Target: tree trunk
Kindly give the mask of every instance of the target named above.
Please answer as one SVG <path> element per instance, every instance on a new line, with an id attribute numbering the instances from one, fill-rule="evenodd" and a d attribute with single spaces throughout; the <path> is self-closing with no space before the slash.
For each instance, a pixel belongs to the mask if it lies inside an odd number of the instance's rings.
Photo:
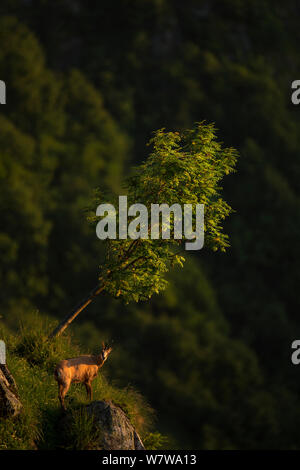
<path id="1" fill-rule="evenodd" d="M 69 325 L 79 314 L 79 313 L 87 307 L 94 299 L 97 296 L 104 290 L 104 286 L 103 285 L 101 286 L 97 285 L 75 308 L 65 317 L 51 333 L 48 338 L 48 339 L 52 339 L 62 334 L 62 333 Z"/>

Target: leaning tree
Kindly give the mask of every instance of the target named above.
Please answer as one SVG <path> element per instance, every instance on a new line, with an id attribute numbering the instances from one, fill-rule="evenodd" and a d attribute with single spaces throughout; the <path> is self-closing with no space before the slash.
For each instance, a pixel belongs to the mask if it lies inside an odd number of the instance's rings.
<path id="1" fill-rule="evenodd" d="M 133 174 L 127 180 L 125 186 L 128 204 L 142 203 L 150 210 L 151 204 L 190 204 L 194 207 L 198 204 L 204 204 L 204 245 L 214 250 L 225 251 L 229 244 L 227 235 L 223 233 L 222 221 L 233 209 L 222 199 L 220 183 L 224 176 L 234 171 L 238 154 L 234 148 L 224 148 L 216 139 L 214 124 L 196 123 L 193 129 L 180 132 L 167 132 L 163 129 L 157 131 L 149 143 L 152 147 L 152 151 L 146 160 L 133 170 Z M 164 240 L 161 236 L 157 239 L 141 238 L 138 234 L 136 239 L 105 239 L 105 259 L 101 266 L 97 284 L 94 288 L 58 325 L 51 334 L 50 338 L 60 335 L 78 315 L 83 310 L 98 296 L 105 293 L 118 298 L 122 298 L 125 302 L 147 300 L 154 294 L 164 290 L 167 284 L 166 275 L 170 268 L 176 265 L 184 266 L 183 247 L 185 240 L 172 237 Z M 106 199 L 98 193 L 97 204 L 115 201 Z M 94 212 L 88 218 L 95 225 L 99 219 Z M 174 216 L 171 220 L 171 231 L 174 230 Z M 195 217 L 194 210 L 191 217 Z"/>

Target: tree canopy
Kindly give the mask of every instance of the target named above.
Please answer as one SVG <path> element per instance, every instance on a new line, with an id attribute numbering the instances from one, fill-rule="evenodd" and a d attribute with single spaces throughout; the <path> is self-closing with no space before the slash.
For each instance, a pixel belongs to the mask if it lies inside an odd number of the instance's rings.
<path id="1" fill-rule="evenodd" d="M 222 231 L 221 221 L 231 212 L 230 206 L 222 199 L 220 183 L 223 177 L 233 171 L 236 162 L 237 152 L 231 148 L 223 149 L 216 139 L 214 125 L 199 123 L 191 130 L 180 132 L 167 132 L 163 129 L 156 132 L 150 142 L 152 150 L 149 156 L 142 164 L 135 168 L 125 185 L 128 206 L 132 204 L 141 203 L 147 208 L 150 215 L 152 204 L 167 204 L 171 207 L 175 204 L 191 204 L 194 208 L 198 204 L 204 204 L 205 216 L 204 230 L 205 236 L 205 246 L 215 250 L 219 249 L 223 251 L 229 246 L 228 237 Z M 107 245 L 106 260 L 101 267 L 100 284 L 104 284 L 104 291 L 116 297 L 121 297 L 127 302 L 131 300 L 147 300 L 155 293 L 165 289 L 167 283 L 165 276 L 171 266 L 183 265 L 182 246 L 185 237 L 174 239 L 174 227 L 176 216 L 170 218 L 170 239 L 162 239 L 162 219 L 158 224 L 160 239 L 152 239 L 147 225 L 147 238 L 143 238 L 141 231 L 135 240 L 127 239 L 106 240 Z M 97 216 L 91 216 L 90 220 L 97 220 Z M 191 215 L 195 220 L 195 209 Z"/>

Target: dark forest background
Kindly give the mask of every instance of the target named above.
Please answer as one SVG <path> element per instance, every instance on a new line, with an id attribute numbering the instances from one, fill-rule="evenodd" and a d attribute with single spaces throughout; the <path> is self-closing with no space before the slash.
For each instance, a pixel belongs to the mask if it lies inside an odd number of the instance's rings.
<path id="1" fill-rule="evenodd" d="M 0 107 L 0 257 L 1 261 L 0 320 L 12 328 L 18 328 L 19 320 L 35 313 L 60 319 L 95 285 L 103 246 L 86 220 L 85 209 L 90 203 L 94 187 L 122 194 L 122 182 L 132 166 L 144 160 L 150 150 L 146 145 L 155 129 L 178 130 L 191 127 L 195 121 L 215 122 L 220 140 L 241 152 L 236 173 L 225 180 L 224 197 L 236 211 L 225 223 L 225 230 L 230 236 L 231 247 L 224 255 L 203 250 L 189 254 L 184 270 L 170 272 L 168 290 L 147 303 L 125 305 L 108 297 L 98 298 L 69 328 L 84 346 L 97 350 L 103 338 L 115 340 L 114 354 L 107 364 L 108 376 L 122 386 L 129 383 L 140 390 L 157 412 L 157 428 L 181 448 L 217 449 L 232 448 L 300 448 L 300 370 L 291 364 L 291 342 L 300 336 L 299 298 L 300 220 L 299 180 L 300 108 L 291 104 L 291 82 L 299 77 L 300 64 L 299 43 L 299 3 L 295 1 L 263 0 L 104 0 L 96 2 L 79 0 L 2 0 L 0 7 L 0 78 L 7 83 L 7 104 Z"/>

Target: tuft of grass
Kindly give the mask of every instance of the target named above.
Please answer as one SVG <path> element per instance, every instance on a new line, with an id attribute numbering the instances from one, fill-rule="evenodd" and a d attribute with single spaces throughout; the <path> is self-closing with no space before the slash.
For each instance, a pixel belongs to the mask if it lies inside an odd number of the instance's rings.
<path id="1" fill-rule="evenodd" d="M 15 352 L 20 356 L 24 357 L 30 365 L 37 365 L 49 371 L 53 371 L 57 363 L 63 358 L 69 358 L 80 354 L 78 345 L 76 345 L 74 338 L 72 338 L 70 334 L 65 334 L 48 342 L 48 332 L 52 330 L 53 326 L 53 323 L 46 319 L 42 319 L 36 315 L 29 322 L 22 322 L 20 326 L 19 340 L 15 348 Z"/>
<path id="2" fill-rule="evenodd" d="M 86 407 L 81 406 L 77 409 L 71 409 L 68 415 L 64 433 L 65 439 L 65 448 L 69 450 L 91 450 L 95 449 L 99 450 L 99 444 L 101 441 L 101 431 L 95 426 L 93 417 L 87 413 Z"/>
<path id="3" fill-rule="evenodd" d="M 4 339 L 7 346 L 7 363 L 16 381 L 21 401 L 24 408 L 22 413 L 17 418 L 0 419 L 0 450 L 8 449 L 12 450 L 41 449 L 49 450 L 56 449 L 92 449 L 94 444 L 98 440 L 93 427 L 93 421 L 86 413 L 84 407 L 89 401 L 86 396 L 85 387 L 81 384 L 75 384 L 71 385 L 66 401 L 70 418 L 69 433 L 71 440 L 63 442 L 61 432 L 61 424 L 63 415 L 60 409 L 57 384 L 53 375 L 54 367 L 60 360 L 86 353 L 80 350 L 80 346 L 76 344 L 69 334 L 65 334 L 51 342 L 47 342 L 47 336 L 53 325 L 47 320 L 42 320 L 40 316 L 36 314 L 24 321 L 17 332 L 12 332 L 2 325 L 0 327 L 0 337 Z M 129 386 L 125 388 L 120 388 L 110 383 L 101 370 L 98 376 L 93 382 L 93 400 L 110 400 L 122 408 L 143 439 L 147 437 L 152 446 L 155 439 L 148 436 L 153 427 L 154 413 L 141 394 Z"/>
<path id="4" fill-rule="evenodd" d="M 147 450 L 158 450 L 165 449 L 169 444 L 169 438 L 166 436 L 158 432 L 148 432 L 144 437 L 143 441 L 144 445 Z"/>

